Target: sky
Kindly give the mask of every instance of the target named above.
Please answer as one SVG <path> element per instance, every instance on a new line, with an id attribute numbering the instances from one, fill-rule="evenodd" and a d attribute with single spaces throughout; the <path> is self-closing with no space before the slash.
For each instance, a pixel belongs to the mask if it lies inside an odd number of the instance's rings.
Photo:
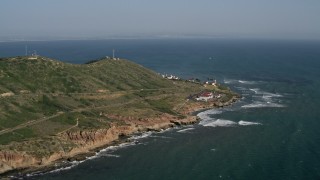
<path id="1" fill-rule="evenodd" d="M 240 37 L 269 38 L 320 39 L 320 0 L 0 0 L 0 40 L 9 39 L 37 39 L 45 38 L 50 39 L 104 38 L 127 37 Z"/>

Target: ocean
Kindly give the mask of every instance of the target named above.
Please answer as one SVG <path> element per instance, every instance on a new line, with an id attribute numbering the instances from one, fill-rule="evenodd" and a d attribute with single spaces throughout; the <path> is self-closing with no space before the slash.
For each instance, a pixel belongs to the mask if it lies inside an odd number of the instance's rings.
<path id="1" fill-rule="evenodd" d="M 24 55 L 27 44 L 29 54 L 35 50 L 40 55 L 72 63 L 82 63 L 105 56 L 111 56 L 113 48 L 117 57 L 126 58 L 160 73 L 174 74 L 184 78 L 195 77 L 204 80 L 208 78 L 213 78 L 242 95 L 242 99 L 228 108 L 212 109 L 197 113 L 201 120 L 198 124 L 174 128 L 160 132 L 138 134 L 130 138 L 132 142 L 106 148 L 92 157 L 80 162 L 75 161 L 62 168 L 58 167 L 54 171 L 31 174 L 26 179 L 112 179 L 116 180 L 139 179 L 273 179 L 320 179 L 320 41 L 289 40 L 223 39 L 115 39 L 111 40 L 98 40 L 19 42 L 0 42 L 0 57 L 6 57 Z"/>

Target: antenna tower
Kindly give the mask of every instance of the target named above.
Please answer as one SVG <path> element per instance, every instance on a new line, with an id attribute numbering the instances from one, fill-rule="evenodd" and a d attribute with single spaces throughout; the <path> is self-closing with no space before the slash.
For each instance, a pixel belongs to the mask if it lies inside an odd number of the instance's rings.
<path id="1" fill-rule="evenodd" d="M 28 48 L 26 44 L 25 49 L 25 56 L 28 56 Z"/>

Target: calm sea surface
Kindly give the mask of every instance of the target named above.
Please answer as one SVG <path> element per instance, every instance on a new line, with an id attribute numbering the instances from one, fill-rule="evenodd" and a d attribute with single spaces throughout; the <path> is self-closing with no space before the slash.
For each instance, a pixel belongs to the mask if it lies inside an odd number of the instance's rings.
<path id="1" fill-rule="evenodd" d="M 83 63 L 89 60 L 112 55 L 112 49 L 116 49 L 116 56 L 129 59 L 152 69 L 157 72 L 177 75 L 185 78 L 196 77 L 201 79 L 214 78 L 219 82 L 227 85 L 243 96 L 241 101 L 228 108 L 205 111 L 197 114 L 202 120 L 199 124 L 195 125 L 176 128 L 159 133 L 146 133 L 132 137 L 133 142 L 105 149 L 96 155 L 83 162 L 74 162 L 56 170 L 29 177 L 31 179 L 174 179 L 320 179 L 320 45 L 320 41 L 292 41 L 236 40 L 213 39 L 207 40 L 193 40 L 122 40 L 76 41 L 29 42 L 14 42 L 0 43 L 0 57 L 16 56 L 25 54 L 25 44 L 30 54 L 35 49 L 38 54 L 72 63 Z"/>

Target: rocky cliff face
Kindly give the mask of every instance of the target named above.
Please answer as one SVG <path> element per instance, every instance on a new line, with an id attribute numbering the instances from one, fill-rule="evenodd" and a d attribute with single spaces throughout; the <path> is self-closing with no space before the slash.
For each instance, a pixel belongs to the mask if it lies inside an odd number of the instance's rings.
<path id="1" fill-rule="evenodd" d="M 101 129 L 85 131 L 66 132 L 63 136 L 64 139 L 67 140 L 71 141 L 79 145 L 84 146 L 93 146 L 102 142 L 106 144 L 118 139 L 121 136 L 132 134 L 132 133 L 137 131 L 137 128 L 136 128 L 132 126 L 112 126 L 111 128 L 107 129 Z"/>
<path id="2" fill-rule="evenodd" d="M 0 151 L 0 173 L 16 169 L 45 166 L 59 159 L 71 157 L 78 154 L 82 153 L 86 153 L 93 149 L 110 143 L 116 140 L 123 135 L 129 135 L 137 130 L 131 126 L 114 126 L 108 129 L 102 129 L 83 131 L 68 131 L 62 134 L 58 138 L 63 142 L 71 142 L 75 144 L 74 148 L 69 151 L 64 151 L 56 152 L 48 156 L 42 157 L 35 157 L 25 152 L 5 151 Z"/>
<path id="3" fill-rule="evenodd" d="M 126 125 L 119 126 L 115 125 L 108 129 L 103 129 L 84 131 L 79 131 L 73 132 L 69 131 L 62 135 L 62 139 L 74 142 L 75 143 L 84 147 L 89 146 L 89 147 L 103 144 L 107 144 L 118 139 L 122 136 L 127 136 L 137 132 L 148 131 L 158 131 L 172 127 L 178 125 L 184 125 L 193 124 L 197 122 L 196 117 L 188 117 L 184 119 L 178 119 L 173 116 L 168 114 L 164 114 L 164 115 L 158 118 L 148 119 L 135 119 L 132 117 L 116 117 L 122 120 Z M 112 117 L 115 118 L 115 116 Z"/>
<path id="4" fill-rule="evenodd" d="M 22 152 L 16 153 L 18 152 L 0 152 L 0 173 L 2 173 L 11 170 L 21 167 L 27 167 L 31 164 L 37 164 L 40 162 L 37 159 L 29 155 L 21 153 Z"/>
<path id="5" fill-rule="evenodd" d="M 87 153 L 96 148 L 107 145 L 123 136 L 127 136 L 137 132 L 148 131 L 158 131 L 178 125 L 183 125 L 192 124 L 197 122 L 196 118 L 192 116 L 185 119 L 179 119 L 169 114 L 165 114 L 158 118 L 140 120 L 142 119 L 135 119 L 131 117 L 124 117 L 120 118 L 128 125 L 113 125 L 107 129 L 99 129 L 79 131 L 67 131 L 57 137 L 60 141 L 67 142 L 71 142 L 75 144 L 74 148 L 69 151 L 64 151 L 56 152 L 46 157 L 35 157 L 31 155 L 24 152 L 6 152 L 0 151 L 0 173 L 12 170 L 25 168 L 46 166 L 59 159 L 71 157 L 83 153 Z"/>

